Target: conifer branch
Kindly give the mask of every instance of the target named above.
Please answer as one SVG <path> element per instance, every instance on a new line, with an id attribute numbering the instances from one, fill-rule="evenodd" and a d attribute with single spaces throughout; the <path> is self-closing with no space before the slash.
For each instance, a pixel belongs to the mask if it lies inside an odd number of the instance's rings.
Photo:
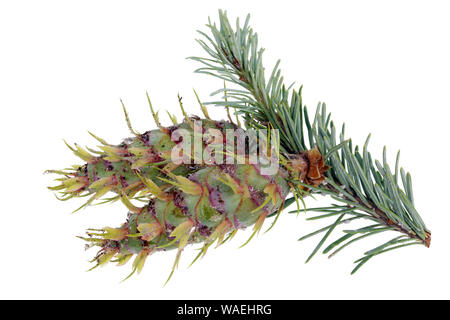
<path id="1" fill-rule="evenodd" d="M 388 231 L 395 231 L 403 234 L 365 253 L 363 257 L 355 261 L 356 266 L 351 273 L 355 272 L 370 259 L 380 254 L 399 248 L 417 244 L 430 245 L 431 235 L 415 208 L 410 174 L 400 168 L 398 155 L 393 172 L 387 161 L 386 150 L 384 147 L 382 161 L 374 160 L 368 150 L 369 135 L 362 149 L 357 146 L 353 147 L 351 139 L 345 139 L 345 129 L 343 125 L 339 134 L 324 103 L 319 103 L 313 119 L 310 118 L 307 108 L 303 105 L 301 95 L 302 87 L 295 91 L 284 85 L 278 61 L 272 71 L 269 80 L 265 81 L 265 75 L 262 59 L 264 49 L 258 47 L 258 37 L 249 25 L 249 15 L 241 28 L 238 18 L 234 30 L 224 12 L 219 10 L 219 25 L 209 22 L 210 35 L 200 31 L 202 38 L 197 41 L 210 57 L 189 57 L 203 65 L 196 72 L 213 76 L 238 86 L 238 88 L 226 88 L 227 101 L 222 100 L 207 102 L 211 104 L 235 108 L 237 114 L 243 116 L 249 128 L 265 128 L 269 124 L 280 132 L 280 151 L 286 154 L 296 154 L 317 146 L 331 168 L 327 172 L 327 179 L 320 185 L 315 187 L 296 181 L 291 182 L 310 189 L 313 193 L 328 195 L 338 202 L 330 207 L 307 209 L 320 213 L 309 220 L 335 219 L 334 223 L 299 239 L 302 240 L 321 233 L 325 234 L 309 257 L 307 262 L 320 250 L 336 227 L 355 220 L 364 220 L 371 224 L 361 228 L 350 230 L 343 230 L 344 235 L 325 247 L 323 253 L 331 252 L 330 257 L 351 244 L 367 237 Z M 226 89 L 219 89 L 211 95 L 223 94 Z"/>

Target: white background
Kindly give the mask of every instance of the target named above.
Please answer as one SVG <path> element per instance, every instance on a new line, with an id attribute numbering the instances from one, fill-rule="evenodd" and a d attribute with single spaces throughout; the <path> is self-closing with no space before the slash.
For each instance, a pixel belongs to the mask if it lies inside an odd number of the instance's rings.
<path id="1" fill-rule="evenodd" d="M 188 299 L 243 298 L 250 299 L 377 298 L 450 298 L 450 282 L 448 185 L 449 91 L 450 79 L 449 4 L 445 1 L 175 1 L 3 1 L 0 5 L 1 207 L 0 234 L 0 298 L 105 298 Z M 354 276 L 349 275 L 353 262 L 366 250 L 382 242 L 382 237 L 355 244 L 331 260 L 320 254 L 305 266 L 304 261 L 319 239 L 297 242 L 298 237 L 317 228 L 320 224 L 305 221 L 305 216 L 283 215 L 274 230 L 260 236 L 243 249 L 236 249 L 250 235 L 250 230 L 242 232 L 230 243 L 210 252 L 202 261 L 187 269 L 196 252 L 191 246 L 185 252 L 179 268 L 167 287 L 162 287 L 169 273 L 175 252 L 154 255 L 149 258 L 142 273 L 123 283 L 119 283 L 130 271 L 130 265 L 122 267 L 109 266 L 86 273 L 96 249 L 85 252 L 82 241 L 75 237 L 89 227 L 119 226 L 127 214 L 120 204 L 93 207 L 71 215 L 81 202 L 58 202 L 46 186 L 53 184 L 51 176 L 42 174 L 45 169 L 60 169 L 79 162 L 63 144 L 62 139 L 90 146 L 96 145 L 88 130 L 114 143 L 129 135 L 118 99 L 124 100 L 135 128 L 142 132 L 153 127 L 144 92 L 149 91 L 155 107 L 177 113 L 180 119 L 176 95 L 181 93 L 189 113 L 200 113 L 192 91 L 195 87 L 204 100 L 222 85 L 221 81 L 191 72 L 199 65 L 184 58 L 204 54 L 195 41 L 197 29 L 205 30 L 208 16 L 217 21 L 217 8 L 227 9 L 231 18 L 252 13 L 252 25 L 259 34 L 261 45 L 266 48 L 265 65 L 268 70 L 279 57 L 286 81 L 304 85 L 304 101 L 311 109 L 320 101 L 325 101 L 338 124 L 346 121 L 348 133 L 356 143 L 363 143 L 367 133 L 372 132 L 371 152 L 380 157 L 383 145 L 387 144 L 390 160 L 400 148 L 403 167 L 412 172 L 417 207 L 432 233 L 432 248 L 413 246 L 374 258 Z M 219 108 L 209 111 L 217 120 L 225 116 Z M 308 206 L 326 205 L 325 198 L 318 201 L 308 199 Z"/>

